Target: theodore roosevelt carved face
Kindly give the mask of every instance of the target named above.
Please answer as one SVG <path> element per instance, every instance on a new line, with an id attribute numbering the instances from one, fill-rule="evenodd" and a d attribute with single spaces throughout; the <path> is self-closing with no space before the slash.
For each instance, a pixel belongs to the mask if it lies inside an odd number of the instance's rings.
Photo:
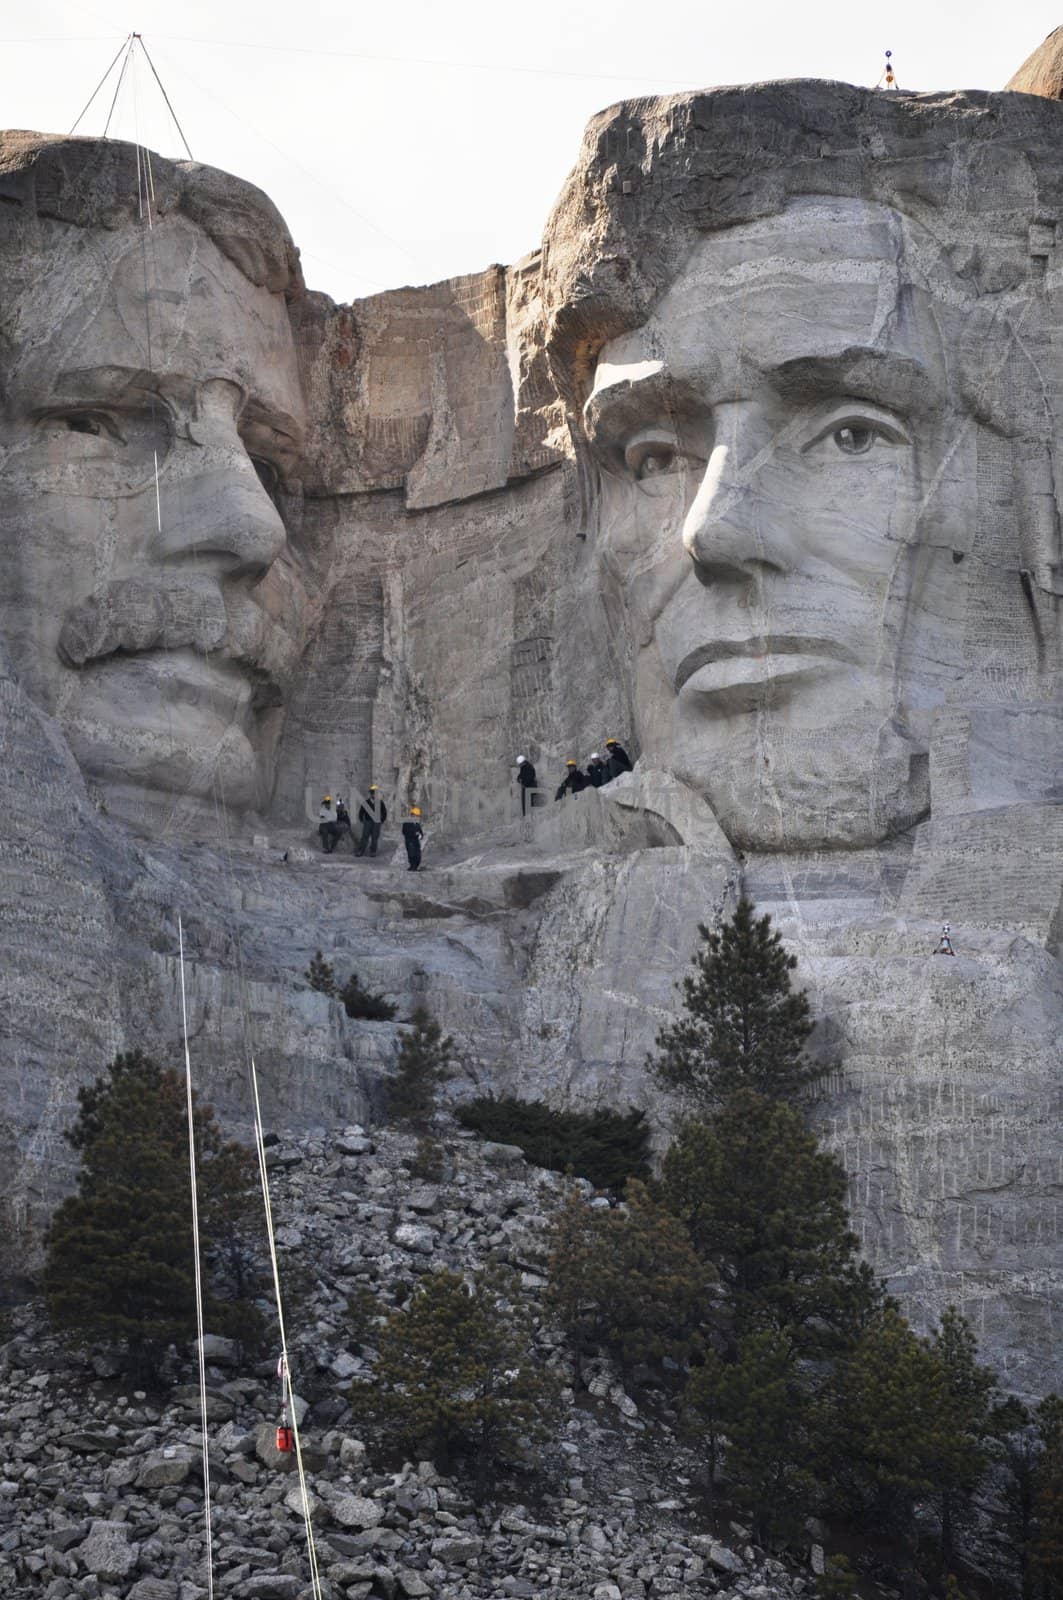
<path id="1" fill-rule="evenodd" d="M 608 580 L 621 592 L 634 651 L 634 703 L 644 759 L 666 767 L 708 798 L 730 839 L 753 848 L 863 846 L 902 830 L 929 812 L 929 731 L 953 704 L 1051 694 L 1051 663 L 1058 655 L 1057 601 L 1033 588 L 1050 565 L 1022 555 L 1024 499 L 1007 488 L 1047 449 L 1036 350 L 1045 322 L 1025 281 L 988 296 L 958 274 L 942 240 L 893 208 L 856 198 L 794 199 L 773 215 L 701 237 L 686 254 L 643 325 L 601 347 L 581 419 L 600 483 L 595 534 Z"/>
<path id="2" fill-rule="evenodd" d="M 137 219 L 41 219 L 45 204 L 64 209 L 29 171 L 0 222 L 6 224 L 0 439 L 0 625 L 23 689 L 58 719 L 82 768 L 115 807 L 137 817 L 187 794 L 252 808 L 267 799 L 286 688 L 299 646 L 303 596 L 281 513 L 279 488 L 298 467 L 304 414 L 284 293 L 250 280 L 201 225 L 179 212 L 156 216 L 150 229 Z M 60 187 L 84 158 L 74 143 L 52 184 Z"/>

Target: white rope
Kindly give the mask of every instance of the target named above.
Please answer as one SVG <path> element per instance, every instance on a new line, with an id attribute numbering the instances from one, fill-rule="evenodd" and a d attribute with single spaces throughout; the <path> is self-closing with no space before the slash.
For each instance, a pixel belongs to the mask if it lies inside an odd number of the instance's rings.
<path id="1" fill-rule="evenodd" d="M 267 1231 L 281 1346 L 282 1397 L 286 1400 L 290 1414 L 296 1457 L 314 1600 L 321 1600 L 320 1576 L 311 1519 L 297 1413 L 292 1388 L 273 1222 L 261 1118 L 256 1066 L 252 1055 L 250 1059 L 250 1076 L 254 1108 L 254 1130 Z"/>
<path id="2" fill-rule="evenodd" d="M 188 1125 L 195 1290 L 202 1445 L 208 1600 L 214 1600 L 212 1529 L 206 1382 L 205 1341 L 199 1224 L 193 1101 L 184 968 L 183 925 L 179 914 L 178 921 L 181 1001 L 185 1065 L 186 1103 Z"/>

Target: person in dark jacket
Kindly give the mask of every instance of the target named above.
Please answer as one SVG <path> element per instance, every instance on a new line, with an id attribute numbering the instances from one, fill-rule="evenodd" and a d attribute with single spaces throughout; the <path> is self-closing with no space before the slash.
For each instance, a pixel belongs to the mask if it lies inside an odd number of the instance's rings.
<path id="1" fill-rule="evenodd" d="M 358 819 L 361 824 L 361 835 L 356 852 L 358 856 L 363 856 L 368 848 L 370 855 L 376 856 L 382 825 L 387 821 L 387 808 L 382 798 L 378 796 L 377 784 L 370 784 L 368 798 L 361 806 L 358 813 Z"/>
<path id="2" fill-rule="evenodd" d="M 421 822 L 421 809 L 415 806 L 410 809 L 409 819 L 403 822 L 402 830 L 408 861 L 408 870 L 414 871 L 419 870 L 421 862 L 421 847 L 424 834 Z"/>
<path id="3" fill-rule="evenodd" d="M 588 786 L 588 779 L 579 767 L 575 760 L 570 758 L 566 763 L 567 769 L 566 775 L 555 794 L 555 800 L 559 801 L 565 798 L 567 794 L 578 794 Z"/>
<path id="4" fill-rule="evenodd" d="M 633 764 L 628 754 L 615 738 L 609 738 L 606 742 L 608 757 L 606 764 L 606 783 L 621 774 L 633 770 Z"/>
<path id="5" fill-rule="evenodd" d="M 530 792 L 537 788 L 537 779 L 535 767 L 526 756 L 520 755 L 517 759 L 517 780 L 521 790 L 521 808 L 522 816 L 526 815 L 530 802 Z"/>
<path id="6" fill-rule="evenodd" d="M 354 843 L 350 815 L 346 804 L 341 797 L 337 797 L 335 804 L 336 822 L 336 844 L 346 835 L 350 837 L 353 849 Z"/>
<path id="7" fill-rule="evenodd" d="M 606 764 L 599 752 L 595 751 L 590 757 L 587 768 L 587 778 L 590 786 L 597 788 L 602 786 L 607 781 L 606 774 Z"/>

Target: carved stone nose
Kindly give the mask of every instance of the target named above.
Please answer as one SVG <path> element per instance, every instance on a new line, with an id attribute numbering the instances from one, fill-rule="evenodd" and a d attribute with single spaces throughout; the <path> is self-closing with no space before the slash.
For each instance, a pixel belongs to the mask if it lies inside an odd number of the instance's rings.
<path id="1" fill-rule="evenodd" d="M 207 464 L 192 476 L 171 478 L 163 486 L 161 502 L 162 529 L 154 541 L 154 552 L 164 560 L 208 561 L 226 575 L 261 575 L 271 566 L 283 549 L 286 537 L 284 524 L 239 441 L 237 451 L 227 452 L 225 463 Z"/>
<path id="2" fill-rule="evenodd" d="M 694 563 L 700 580 L 708 583 L 748 577 L 764 567 L 786 571 L 790 565 L 790 537 L 784 507 L 774 501 L 767 487 L 765 469 L 770 466 L 773 453 L 772 437 L 754 402 L 743 402 L 718 408 L 714 443 L 703 479 L 683 525 L 683 544 Z"/>

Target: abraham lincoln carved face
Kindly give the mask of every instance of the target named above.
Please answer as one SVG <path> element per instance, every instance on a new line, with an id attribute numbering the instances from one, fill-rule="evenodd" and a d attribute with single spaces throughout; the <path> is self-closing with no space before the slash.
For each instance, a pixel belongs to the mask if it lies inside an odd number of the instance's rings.
<path id="1" fill-rule="evenodd" d="M 790 195 L 757 146 L 756 102 L 770 97 L 754 89 L 715 123 L 719 144 L 747 142 L 749 215 L 733 219 L 713 176 L 698 177 L 690 149 L 703 149 L 696 115 L 686 130 L 673 105 L 667 133 L 644 139 L 641 176 L 601 190 L 613 234 L 596 240 L 603 259 L 561 284 L 552 351 L 593 483 L 591 529 L 604 585 L 616 592 L 629 634 L 633 709 L 645 762 L 666 768 L 707 798 L 731 840 L 748 848 L 853 848 L 874 844 L 931 814 L 934 729 L 987 704 L 1039 705 L 1058 698 L 1060 645 L 1058 520 L 1054 500 L 1055 395 L 1063 386 L 1056 283 L 1029 247 L 1034 181 L 1017 150 L 999 216 L 971 186 L 952 189 L 925 113 L 914 164 L 909 130 L 904 156 L 908 185 L 922 175 L 925 200 L 886 203 L 877 191 L 898 188 L 867 162 L 801 172 Z M 904 111 L 840 86 L 818 85 L 824 96 L 861 101 L 855 111 L 904 123 Z M 643 104 L 611 115 L 653 119 Z M 591 342 L 586 331 L 596 318 L 608 337 Z"/>
<path id="2" fill-rule="evenodd" d="M 284 288 L 290 275 L 282 226 L 263 196 L 202 169 L 159 164 L 159 210 L 150 223 L 138 215 L 135 170 L 129 149 L 76 140 L 7 148 L 0 219 L 3 408 L 0 431 L 0 628 L 24 690 L 58 720 L 81 766 L 116 809 L 138 817 L 187 794 L 255 808 L 268 797 L 287 684 L 300 645 L 303 594 L 281 514 L 281 488 L 298 470 L 304 415 Z M 233 189 L 235 239 L 220 235 L 219 214 L 227 197 L 211 188 Z"/>

